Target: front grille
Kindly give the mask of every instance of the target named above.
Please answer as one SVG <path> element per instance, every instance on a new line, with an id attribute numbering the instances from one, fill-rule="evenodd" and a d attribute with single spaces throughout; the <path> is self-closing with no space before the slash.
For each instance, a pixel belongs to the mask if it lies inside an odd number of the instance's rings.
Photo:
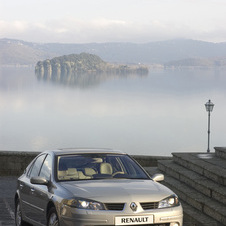
<path id="1" fill-rule="evenodd" d="M 153 224 L 139 225 L 130 225 L 133 226 L 170 226 L 170 223 L 164 223 L 162 224 Z M 128 224 L 127 226 L 129 226 Z"/>
<path id="2" fill-rule="evenodd" d="M 129 226 L 170 226 L 170 223 L 164 223 L 162 224 L 152 224 L 138 225 L 126 225 Z M 104 226 L 102 225 L 94 225 L 97 226 Z M 107 225 L 110 226 L 116 226 L 114 225 Z"/>
<path id="3" fill-rule="evenodd" d="M 107 210 L 109 210 L 122 211 L 124 208 L 124 203 L 105 203 L 105 206 Z"/>
<path id="4" fill-rule="evenodd" d="M 170 224 L 168 223 L 165 223 L 161 224 L 152 224 L 138 225 L 126 225 L 129 226 L 170 226 Z"/>
<path id="5" fill-rule="evenodd" d="M 140 203 L 140 204 L 144 210 L 155 209 L 159 208 L 158 207 L 159 202 L 158 204 L 158 202 L 147 202 L 143 203 Z"/>

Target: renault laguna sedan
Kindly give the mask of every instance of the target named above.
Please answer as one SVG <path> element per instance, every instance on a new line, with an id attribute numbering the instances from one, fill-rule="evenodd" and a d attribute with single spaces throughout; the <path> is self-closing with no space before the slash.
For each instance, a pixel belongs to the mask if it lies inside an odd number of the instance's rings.
<path id="1" fill-rule="evenodd" d="M 182 207 L 176 195 L 169 189 L 157 182 L 164 179 L 163 174 L 156 174 L 151 178 L 139 164 L 128 155 L 119 151 L 104 149 L 60 149 L 62 150 L 47 151 L 40 154 L 32 161 L 18 180 L 17 190 L 15 196 L 15 221 L 17 226 L 23 226 L 27 222 L 33 225 L 62 226 L 87 226 L 116 225 L 181 226 L 183 217 Z"/>

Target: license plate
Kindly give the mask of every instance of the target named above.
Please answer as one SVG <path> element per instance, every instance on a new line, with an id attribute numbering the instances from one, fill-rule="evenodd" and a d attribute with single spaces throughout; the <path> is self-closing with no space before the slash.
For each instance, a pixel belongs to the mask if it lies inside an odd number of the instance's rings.
<path id="1" fill-rule="evenodd" d="M 148 224 L 152 224 L 153 222 L 153 215 L 148 215 L 150 216 L 129 216 L 115 217 L 115 225 L 133 225 L 133 224 L 137 225 Z"/>

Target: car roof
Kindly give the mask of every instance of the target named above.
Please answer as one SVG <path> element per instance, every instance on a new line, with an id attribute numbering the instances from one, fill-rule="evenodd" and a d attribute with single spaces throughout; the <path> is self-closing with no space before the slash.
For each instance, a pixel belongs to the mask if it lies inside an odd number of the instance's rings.
<path id="1" fill-rule="evenodd" d="M 48 151 L 45 152 L 51 152 L 55 155 L 63 155 L 80 154 L 96 154 L 94 153 L 103 154 L 126 154 L 126 153 L 121 151 L 107 148 L 62 148 L 64 149 L 60 149 Z"/>

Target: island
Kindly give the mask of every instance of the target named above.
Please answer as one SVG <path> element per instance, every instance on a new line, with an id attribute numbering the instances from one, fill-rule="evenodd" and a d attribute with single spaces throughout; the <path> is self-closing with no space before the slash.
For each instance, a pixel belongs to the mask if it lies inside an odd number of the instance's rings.
<path id="1" fill-rule="evenodd" d="M 56 77 L 86 74 L 98 74 L 102 73 L 107 74 L 148 74 L 148 67 L 143 65 L 123 65 L 108 63 L 104 61 L 98 56 L 93 54 L 85 53 L 79 54 L 73 54 L 56 57 L 52 59 L 48 59 L 43 61 L 40 61 L 36 64 L 35 71 L 36 74 L 41 77 L 45 76 L 50 77 Z"/>

